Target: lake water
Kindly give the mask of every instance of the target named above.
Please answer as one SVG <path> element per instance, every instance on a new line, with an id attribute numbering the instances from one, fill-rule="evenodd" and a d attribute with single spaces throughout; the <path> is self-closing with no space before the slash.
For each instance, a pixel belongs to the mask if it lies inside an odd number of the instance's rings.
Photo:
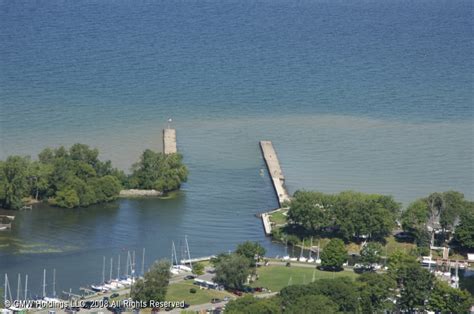
<path id="1" fill-rule="evenodd" d="M 13 231 L 0 234 L 0 273 L 7 272 L 14 283 L 17 273 L 29 273 L 31 291 L 40 292 L 43 267 L 48 270 L 49 283 L 53 267 L 57 270 L 57 292 L 100 281 L 103 255 L 109 259 L 121 253 L 123 266 L 127 250 L 147 250 L 146 266 L 154 259 L 171 256 L 171 240 L 177 243 L 187 235 L 193 257 L 232 250 L 236 244 L 248 239 L 263 243 L 271 255 L 283 254 L 283 248 L 264 237 L 261 223 L 255 214 L 278 206 L 268 176 L 258 174 L 264 165 L 257 142 L 262 139 L 272 140 L 279 156 L 290 193 L 303 188 L 333 193 L 348 189 L 392 195 L 404 204 L 435 191 L 457 190 L 474 200 L 473 55 L 471 1 L 246 1 L 14 1 L 0 0 L 0 158 L 13 154 L 36 155 L 43 147 L 80 142 L 99 148 L 103 158 L 111 159 L 117 167 L 127 170 L 145 148 L 161 149 L 161 131 L 170 115 L 178 133 L 178 146 L 190 170 L 189 180 L 176 198 L 165 200 L 121 200 L 111 204 L 71 210 L 40 206 L 31 211 L 18 212 Z"/>

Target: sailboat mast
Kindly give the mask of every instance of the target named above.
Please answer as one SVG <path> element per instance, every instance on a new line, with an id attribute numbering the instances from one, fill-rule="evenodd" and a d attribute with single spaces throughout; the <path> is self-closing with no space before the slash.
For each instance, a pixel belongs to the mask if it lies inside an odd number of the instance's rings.
<path id="1" fill-rule="evenodd" d="M 173 246 L 174 256 L 176 264 L 177 265 L 179 265 L 177 258 L 177 254 L 176 249 L 174 242 L 173 241 Z"/>
<path id="2" fill-rule="evenodd" d="M 188 258 L 189 263 L 191 268 L 192 268 L 192 263 L 190 254 L 189 245 L 187 238 L 187 235 L 185 235 L 185 241 L 186 247 Z"/>
<path id="3" fill-rule="evenodd" d="M 126 274 L 125 272 L 126 277 L 128 277 L 129 265 L 130 255 L 130 251 L 127 251 L 127 255 L 126 266 Z"/>
<path id="4" fill-rule="evenodd" d="M 53 297 L 56 297 L 56 269 L 53 269 Z"/>
<path id="5" fill-rule="evenodd" d="M 119 253 L 118 257 L 118 261 L 117 274 L 117 279 L 120 280 L 120 261 L 121 257 Z"/>
<path id="6" fill-rule="evenodd" d="M 25 287 L 24 296 L 24 300 L 27 300 L 27 296 L 28 282 L 28 276 L 26 273 L 25 278 Z"/>
<path id="7" fill-rule="evenodd" d="M 103 261 L 102 276 L 102 283 L 105 284 L 105 256 L 103 256 Z"/>
<path id="8" fill-rule="evenodd" d="M 174 264 L 174 250 L 173 252 L 174 243 L 175 242 L 171 241 L 171 266 L 175 265 Z"/>
<path id="9" fill-rule="evenodd" d="M 109 278 L 110 282 L 112 280 L 113 264 L 113 258 L 111 258 L 110 261 L 110 274 Z"/>
<path id="10" fill-rule="evenodd" d="M 20 300 L 20 296 L 21 282 L 21 275 L 19 272 L 18 276 L 17 287 L 17 294 L 16 299 L 19 300 Z"/>
<path id="11" fill-rule="evenodd" d="M 7 297 L 8 285 L 9 287 L 8 280 L 8 276 L 6 272 L 5 274 L 4 290 L 4 301 L 8 300 Z"/>
<path id="12" fill-rule="evenodd" d="M 136 257 L 135 250 L 133 251 L 132 260 L 132 268 L 131 273 L 132 271 L 132 277 L 136 276 L 135 275 L 136 263 Z"/>
<path id="13" fill-rule="evenodd" d="M 46 269 L 44 269 L 43 276 L 43 298 L 46 297 Z"/>
<path id="14" fill-rule="evenodd" d="M 141 272 L 142 276 L 144 275 L 145 255 L 145 248 L 143 248 L 142 259 Z"/>

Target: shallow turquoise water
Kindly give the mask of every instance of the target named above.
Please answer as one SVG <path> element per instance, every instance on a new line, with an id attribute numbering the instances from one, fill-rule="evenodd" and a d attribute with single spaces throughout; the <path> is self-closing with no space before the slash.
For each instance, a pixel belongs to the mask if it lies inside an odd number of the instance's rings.
<path id="1" fill-rule="evenodd" d="M 0 1 L 0 159 L 12 154 L 37 154 L 43 147 L 82 142 L 100 148 L 103 157 L 111 159 L 120 168 L 127 170 L 145 148 L 161 149 L 161 129 L 171 115 L 178 132 L 178 145 L 190 169 L 189 181 L 178 198 L 171 200 L 123 200 L 113 204 L 71 211 L 45 207 L 18 214 L 13 232 L 6 234 L 8 247 L 0 247 L 0 273 L 8 272 L 13 279 L 18 272 L 30 274 L 32 290 L 40 290 L 42 269 L 58 269 L 58 290 L 78 287 L 100 280 L 103 254 L 109 258 L 127 250 L 147 247 L 147 266 L 154 258 L 170 256 L 170 240 L 178 241 L 187 233 L 193 255 L 206 255 L 233 249 L 236 244 L 247 239 L 263 242 L 272 256 L 284 251 L 264 237 L 260 221 L 254 215 L 277 205 L 267 176 L 258 175 L 264 165 L 258 146 L 259 139 L 272 139 L 282 164 L 290 193 L 302 188 L 333 192 L 349 189 L 389 194 L 405 204 L 434 191 L 458 189 L 474 200 L 472 5 L 470 1 L 202 1 L 157 2 L 141 1 Z"/>

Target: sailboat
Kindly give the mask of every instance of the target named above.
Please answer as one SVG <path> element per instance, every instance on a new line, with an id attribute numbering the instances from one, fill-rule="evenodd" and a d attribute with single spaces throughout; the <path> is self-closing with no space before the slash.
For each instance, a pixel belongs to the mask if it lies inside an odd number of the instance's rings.
<path id="1" fill-rule="evenodd" d="M 286 242 L 288 242 L 286 239 L 285 244 L 285 254 L 282 259 L 283 261 L 287 261 L 291 258 L 290 257 L 288 254 L 288 243 Z"/>
<path id="2" fill-rule="evenodd" d="M 295 257 L 290 257 L 289 260 L 292 261 L 296 261 L 299 260 Z M 294 256 L 294 244 L 292 247 L 292 256 Z"/>
<path id="3" fill-rule="evenodd" d="M 300 250 L 300 256 L 298 260 L 300 262 L 306 262 L 307 260 L 307 258 L 303 256 L 303 251 L 304 243 L 304 239 L 301 247 Z"/>
<path id="4" fill-rule="evenodd" d="M 312 257 L 312 251 L 313 241 L 313 237 L 311 237 L 311 241 L 310 245 L 309 256 L 307 260 L 308 263 L 314 263 L 315 261 Z"/>
<path id="5" fill-rule="evenodd" d="M 320 241 L 318 241 L 317 255 L 316 260 L 316 264 L 321 264 L 320 253 Z"/>
<path id="6" fill-rule="evenodd" d="M 94 291 L 99 292 L 106 292 L 110 290 L 111 290 L 109 286 L 108 288 L 105 284 L 105 255 L 103 258 L 102 281 L 102 285 L 91 285 L 91 289 Z"/>
<path id="7" fill-rule="evenodd" d="M 48 302 L 55 303 L 60 303 L 61 301 L 60 299 L 56 298 L 56 293 L 55 289 L 56 283 L 56 271 L 54 268 L 53 273 L 53 297 L 47 297 L 46 290 L 46 271 L 44 268 L 43 285 L 43 300 Z"/>
<path id="8" fill-rule="evenodd" d="M 176 254 L 176 250 L 175 246 L 174 241 L 172 241 L 171 260 L 171 265 L 170 272 L 175 275 L 178 275 L 180 272 L 178 268 L 176 267 L 175 266 L 175 262 L 177 266 L 178 264 Z"/>

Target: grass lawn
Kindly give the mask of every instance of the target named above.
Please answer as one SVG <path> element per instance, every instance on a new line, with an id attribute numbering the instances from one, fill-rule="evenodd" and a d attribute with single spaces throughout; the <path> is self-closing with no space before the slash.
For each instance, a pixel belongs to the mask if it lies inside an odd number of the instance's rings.
<path id="1" fill-rule="evenodd" d="M 290 284 L 301 284 L 310 283 L 312 280 L 314 275 L 315 280 L 326 278 L 335 278 L 344 276 L 354 278 L 359 276 L 351 270 L 336 272 L 331 272 L 321 271 L 315 268 L 292 266 L 290 267 L 282 266 L 272 266 L 260 267 L 257 272 L 260 278 L 253 283 L 252 284 L 253 287 L 264 287 L 273 291 L 278 291 Z"/>
<path id="2" fill-rule="evenodd" d="M 233 295 L 224 291 L 210 290 L 200 290 L 199 286 L 194 285 L 190 282 L 182 282 L 171 284 L 168 288 L 166 299 L 168 301 L 180 301 L 184 300 L 187 304 L 194 305 L 202 304 L 210 302 L 212 298 L 217 298 L 222 299 L 227 296 L 233 298 Z M 189 292 L 191 288 L 195 288 L 197 292 L 193 294 Z"/>
<path id="3" fill-rule="evenodd" d="M 399 242 L 392 236 L 390 236 L 386 238 L 387 242 L 385 246 L 386 252 L 383 252 L 383 254 L 387 253 L 389 255 L 395 251 L 397 250 L 408 253 L 411 249 L 416 248 L 416 245 L 413 243 Z"/>
<path id="4" fill-rule="evenodd" d="M 271 222 L 272 222 L 278 225 L 285 224 L 286 224 L 286 220 L 287 218 L 283 213 L 282 211 L 279 211 L 274 213 L 269 216 Z"/>

